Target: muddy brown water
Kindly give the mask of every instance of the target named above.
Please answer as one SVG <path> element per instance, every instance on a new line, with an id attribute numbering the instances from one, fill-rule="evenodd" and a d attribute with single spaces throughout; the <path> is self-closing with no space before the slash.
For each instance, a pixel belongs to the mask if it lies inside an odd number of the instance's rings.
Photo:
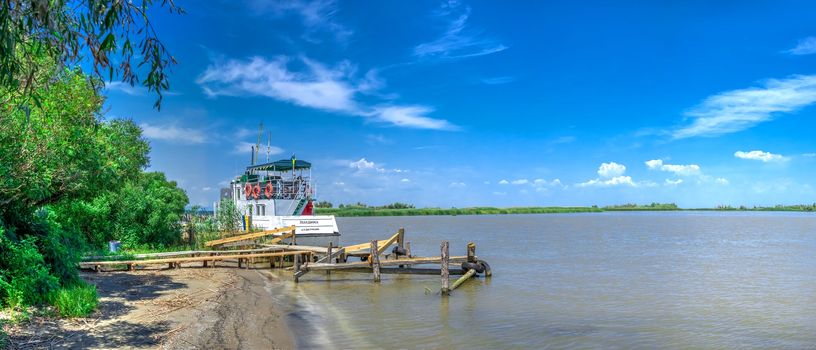
<path id="1" fill-rule="evenodd" d="M 384 275 L 381 284 L 373 284 L 369 274 L 311 272 L 296 285 L 287 282 L 275 296 L 288 310 L 288 320 L 300 347 L 377 348 L 780 348 L 800 349 L 816 347 L 816 215 L 804 213 L 639 212 L 635 213 L 553 214 L 541 215 L 337 218 L 343 232 L 342 243 L 358 243 L 386 237 L 402 226 L 416 255 L 437 256 L 441 239 L 450 240 L 452 255 L 464 255 L 467 241 L 477 242 L 477 254 L 491 264 L 495 276 L 468 282 L 447 299 L 434 294 L 440 288 L 439 276 Z"/>

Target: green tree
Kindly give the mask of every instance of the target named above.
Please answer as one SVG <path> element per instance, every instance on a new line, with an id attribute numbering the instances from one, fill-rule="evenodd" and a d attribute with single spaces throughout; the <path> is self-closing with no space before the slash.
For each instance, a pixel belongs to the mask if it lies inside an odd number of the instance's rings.
<path id="1" fill-rule="evenodd" d="M 98 78 L 105 77 L 110 80 L 117 78 L 130 85 L 140 84 L 158 95 L 155 106 L 159 109 L 162 98 L 162 91 L 170 88 L 166 71 L 176 61 L 160 40 L 148 16 L 148 10 L 155 3 L 168 8 L 170 12 L 180 14 L 185 12 L 171 0 L 156 1 L 152 0 L 121 1 L 117 0 L 7 0 L 0 3 L 0 85 L 12 94 L 3 95 L 3 104 L 15 96 L 32 96 L 36 99 L 42 95 L 36 90 L 49 84 L 49 77 L 40 75 L 43 66 L 77 66 L 84 62 L 93 68 L 93 74 Z"/>

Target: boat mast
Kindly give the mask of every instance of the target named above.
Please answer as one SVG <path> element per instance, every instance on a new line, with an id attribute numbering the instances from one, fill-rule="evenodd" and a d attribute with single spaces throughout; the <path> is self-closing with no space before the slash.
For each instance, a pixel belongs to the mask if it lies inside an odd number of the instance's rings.
<path id="1" fill-rule="evenodd" d="M 271 146 L 271 132 L 272 131 L 268 132 L 268 136 L 267 153 L 267 157 L 266 161 L 268 164 L 270 160 Z"/>

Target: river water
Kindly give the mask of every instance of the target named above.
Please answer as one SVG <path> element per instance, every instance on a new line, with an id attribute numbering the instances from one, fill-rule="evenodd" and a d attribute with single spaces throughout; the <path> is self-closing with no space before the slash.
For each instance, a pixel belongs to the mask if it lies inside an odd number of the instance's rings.
<path id="1" fill-rule="evenodd" d="M 816 348 L 816 215 L 803 213 L 637 212 L 611 213 L 520 215 L 338 218 L 344 245 L 385 238 L 403 226 L 415 255 L 438 256 L 441 239 L 450 240 L 451 255 L 464 255 L 467 242 L 477 243 L 477 255 L 491 264 L 495 276 L 469 281 L 446 298 L 436 294 L 440 287 L 440 276 L 384 275 L 381 284 L 371 283 L 371 274 L 313 272 L 287 288 L 298 306 L 289 321 L 302 347 L 367 348 L 704 348 Z"/>

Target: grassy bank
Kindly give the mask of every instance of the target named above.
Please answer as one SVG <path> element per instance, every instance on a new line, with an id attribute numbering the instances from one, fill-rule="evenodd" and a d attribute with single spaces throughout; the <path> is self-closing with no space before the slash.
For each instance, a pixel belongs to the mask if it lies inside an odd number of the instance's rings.
<path id="1" fill-rule="evenodd" d="M 595 206 L 589 207 L 513 207 L 507 208 L 485 207 L 450 208 L 398 208 L 400 209 L 377 207 L 356 207 L 350 206 L 342 208 L 316 208 L 316 215 L 333 215 L 339 217 L 392 216 L 421 216 L 444 215 L 484 215 L 507 214 L 535 214 L 568 213 L 612 212 L 629 211 L 781 211 L 812 212 L 816 211 L 816 205 L 780 205 L 772 207 L 741 207 L 721 206 L 714 208 L 681 208 L 674 204 L 651 203 L 653 204 L 641 205 L 629 204 L 600 207 Z"/>
<path id="2" fill-rule="evenodd" d="M 402 216 L 445 215 L 482 215 L 505 214 L 530 214 L 563 213 L 601 212 L 602 209 L 595 207 L 516 207 L 506 208 L 484 207 L 452 208 L 408 208 L 400 209 L 368 208 L 316 208 L 316 215 L 334 215 L 340 217 L 381 216 Z"/>

